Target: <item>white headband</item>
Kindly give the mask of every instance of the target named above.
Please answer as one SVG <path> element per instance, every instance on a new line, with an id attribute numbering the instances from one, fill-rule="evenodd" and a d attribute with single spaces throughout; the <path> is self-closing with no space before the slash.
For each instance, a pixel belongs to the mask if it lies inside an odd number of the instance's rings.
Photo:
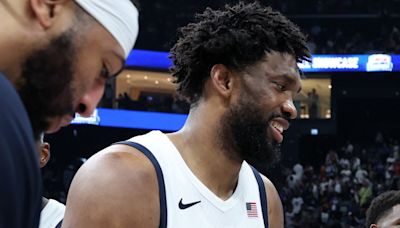
<path id="1" fill-rule="evenodd" d="M 125 53 L 125 58 L 127 58 L 134 45 L 138 35 L 139 26 L 138 21 L 138 11 L 134 5 L 128 0 L 75 0 L 75 2 L 81 6 L 86 12 L 92 16 L 109 31 L 122 47 Z"/>

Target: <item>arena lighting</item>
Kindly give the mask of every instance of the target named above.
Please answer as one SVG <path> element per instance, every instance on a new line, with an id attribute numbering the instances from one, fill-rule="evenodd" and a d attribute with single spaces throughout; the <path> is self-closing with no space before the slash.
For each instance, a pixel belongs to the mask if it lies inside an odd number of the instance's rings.
<path id="1" fill-rule="evenodd" d="M 310 135 L 318 135 L 319 132 L 318 129 L 311 129 L 310 133 L 312 134 Z"/>
<path id="2" fill-rule="evenodd" d="M 176 131 L 180 129 L 184 124 L 188 115 L 182 114 L 177 114 L 163 113 L 140 111 L 121 110 L 111 109 L 98 108 L 91 116 L 87 118 L 79 116 L 79 113 L 72 122 L 72 124 L 88 124 L 109 127 L 127 128 L 140 129 L 159 130 L 170 131 Z"/>
<path id="3" fill-rule="evenodd" d="M 302 71 L 307 72 L 317 72 L 321 73 L 336 72 L 400 72 L 400 55 L 373 54 L 369 55 L 357 55 L 350 54 L 346 55 L 313 55 L 311 63 L 304 61 L 298 64 Z M 126 62 L 126 67 L 139 68 L 143 68 L 159 70 L 167 70 L 171 67 L 172 63 L 167 52 L 160 52 L 134 49 L 130 54 Z"/>

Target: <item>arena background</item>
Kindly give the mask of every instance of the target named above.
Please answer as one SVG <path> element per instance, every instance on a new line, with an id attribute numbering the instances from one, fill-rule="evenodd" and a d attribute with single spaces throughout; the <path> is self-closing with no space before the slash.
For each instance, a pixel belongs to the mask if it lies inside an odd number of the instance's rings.
<path id="1" fill-rule="evenodd" d="M 400 0 L 375 1 L 369 0 L 318 0 L 287 1 L 261 1 L 280 11 L 298 24 L 309 37 L 308 44 L 314 56 L 313 63 L 300 65 L 305 73 L 302 92 L 296 99 L 299 116 L 292 124 L 290 129 L 286 132 L 281 163 L 271 168 L 268 176 L 273 180 L 281 196 L 284 206 L 286 227 L 363 227 L 366 209 L 374 196 L 388 189 L 400 189 L 400 157 L 399 150 L 400 128 Z M 138 41 L 128 60 L 126 69 L 113 81 L 109 82 L 97 113 L 90 119 L 77 118 L 76 123 L 52 135 L 46 135 L 45 140 L 51 144 L 52 160 L 43 170 L 45 196 L 65 202 L 70 182 L 75 172 L 85 160 L 98 151 L 114 142 L 126 139 L 153 129 L 160 129 L 166 132 L 176 130 L 183 122 L 189 106 L 176 99 L 171 77 L 168 72 L 169 63 L 167 52 L 176 40 L 177 28 L 193 20 L 195 12 L 200 12 L 208 6 L 215 8 L 234 1 L 211 1 L 149 0 L 141 2 L 140 31 Z M 314 88 L 318 96 L 309 94 Z"/>

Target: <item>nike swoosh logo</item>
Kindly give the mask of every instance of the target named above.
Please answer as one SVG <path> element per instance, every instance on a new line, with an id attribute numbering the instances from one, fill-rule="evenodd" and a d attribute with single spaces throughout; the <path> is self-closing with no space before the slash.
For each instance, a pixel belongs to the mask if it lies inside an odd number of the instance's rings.
<path id="1" fill-rule="evenodd" d="M 182 197 L 179 203 L 179 208 L 182 210 L 186 209 L 195 205 L 201 202 L 202 201 L 198 201 L 191 203 L 186 204 L 182 203 Z"/>

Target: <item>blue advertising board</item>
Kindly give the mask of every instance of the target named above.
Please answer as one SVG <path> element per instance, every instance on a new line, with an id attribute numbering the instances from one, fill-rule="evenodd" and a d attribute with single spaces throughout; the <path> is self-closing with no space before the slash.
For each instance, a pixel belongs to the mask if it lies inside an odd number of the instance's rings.
<path id="1" fill-rule="evenodd" d="M 176 131 L 180 129 L 184 124 L 188 115 L 182 114 L 178 114 L 164 113 L 141 111 L 122 110 L 99 108 L 89 117 L 82 117 L 77 114 L 75 118 L 72 122 L 72 124 L 88 124 L 101 126 L 108 127 L 129 128 L 138 129 L 159 130 L 168 131 Z"/>
<path id="2" fill-rule="evenodd" d="M 311 62 L 305 62 L 299 63 L 299 68 L 306 72 L 318 72 L 322 73 L 331 72 L 400 72 L 400 55 L 374 54 L 366 55 L 354 55 L 350 54 L 348 55 L 313 55 Z M 162 70 L 168 70 L 172 65 L 172 61 L 168 58 L 169 54 L 166 52 L 161 52 L 141 50 L 134 49 L 130 54 L 126 62 L 126 66 L 136 68 L 134 67 Z"/>

